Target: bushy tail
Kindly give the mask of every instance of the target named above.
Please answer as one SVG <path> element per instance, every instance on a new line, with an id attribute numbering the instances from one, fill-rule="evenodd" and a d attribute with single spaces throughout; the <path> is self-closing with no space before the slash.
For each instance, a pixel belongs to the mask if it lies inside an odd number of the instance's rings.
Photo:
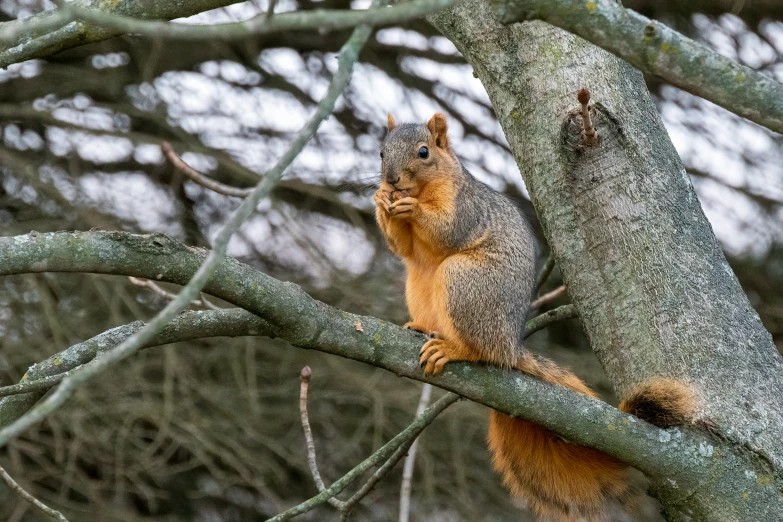
<path id="1" fill-rule="evenodd" d="M 693 421 L 696 409 L 696 400 L 691 387 L 681 381 L 669 378 L 662 378 L 658 377 L 647 380 L 634 388 L 628 398 L 622 401 L 619 406 L 620 410 L 633 415 L 662 428 L 687 424 Z"/>
<path id="2" fill-rule="evenodd" d="M 637 508 L 642 491 L 629 480 L 627 465 L 600 451 L 569 443 L 542 427 L 531 422 L 517 419 L 493 410 L 491 414 L 488 441 L 495 469 L 503 474 L 504 482 L 513 494 L 521 498 L 541 519 L 562 522 L 601 522 L 615 520 L 618 510 L 629 512 Z M 670 379 L 657 378 L 646 382 L 635 389 L 629 398 L 621 403 L 620 409 L 662 426 L 669 426 L 689 419 L 694 409 L 694 401 L 690 388 L 681 382 Z M 562 385 L 573 390 L 595 398 L 596 394 L 572 373 L 545 359 L 525 354 L 516 366 L 520 370 L 546 381 Z"/>

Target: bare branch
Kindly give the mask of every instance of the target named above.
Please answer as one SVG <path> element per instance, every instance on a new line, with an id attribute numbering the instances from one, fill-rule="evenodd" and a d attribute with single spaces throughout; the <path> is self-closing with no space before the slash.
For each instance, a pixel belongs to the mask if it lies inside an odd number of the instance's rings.
<path id="1" fill-rule="evenodd" d="M 0 42 L 5 44 L 0 50 L 0 67 L 36 58 L 44 58 L 60 51 L 88 43 L 100 41 L 125 33 L 144 35 L 158 39 L 219 40 L 242 38 L 287 31 L 317 30 L 323 32 L 352 28 L 362 24 L 377 25 L 390 25 L 421 17 L 457 4 L 461 0 L 417 0 L 386 8 L 377 7 L 366 10 L 311 10 L 277 14 L 272 17 L 263 12 L 248 21 L 209 25 L 172 23 L 160 21 L 189 16 L 204 11 L 237 3 L 242 0 L 190 0 L 186 2 L 121 2 L 115 6 L 102 9 L 91 9 L 68 3 L 62 9 L 52 10 L 25 19 L 0 24 Z"/>
<path id="2" fill-rule="evenodd" d="M 68 522 L 65 516 L 60 512 L 50 508 L 37 499 L 19 485 L 6 471 L 1 465 L 0 468 L 0 476 L 12 491 L 50 518 L 63 522 Z"/>
<path id="3" fill-rule="evenodd" d="M 651 20 L 613 0 L 505 0 L 496 2 L 495 11 L 505 23 L 539 19 L 573 33 L 614 54 L 647 74 L 657 76 L 677 87 L 710 101 L 740 116 L 779 133 L 783 133 L 783 85 L 768 76 L 726 58 L 659 22 Z"/>
<path id="4" fill-rule="evenodd" d="M 300 416 L 306 443 L 308 465 L 319 492 L 323 492 L 327 489 L 322 479 L 319 471 L 317 465 L 315 445 L 309 420 L 307 404 L 308 402 L 308 390 L 312 372 L 309 366 L 305 366 L 300 373 Z M 345 507 L 345 503 L 335 497 L 331 497 L 326 500 L 334 507 L 342 511 Z"/>
<path id="5" fill-rule="evenodd" d="M 194 182 L 202 186 L 219 194 L 236 197 L 245 198 L 251 194 L 254 189 L 241 189 L 229 186 L 211 179 L 196 170 L 189 165 L 175 152 L 170 144 L 165 141 L 161 143 L 161 151 L 171 164 L 180 172 Z"/>
<path id="6" fill-rule="evenodd" d="M 550 251 L 550 254 L 546 261 L 537 278 L 536 285 L 536 290 L 539 290 L 544 284 L 549 277 L 555 265 L 555 260 L 554 256 Z"/>
<path id="7" fill-rule="evenodd" d="M 566 289 L 565 285 L 561 285 L 555 289 L 541 296 L 532 302 L 530 306 L 531 309 L 536 309 L 547 303 L 556 299 L 561 295 L 565 293 Z"/>
<path id="8" fill-rule="evenodd" d="M 133 277 L 128 277 L 129 281 L 136 286 L 149 289 L 154 293 L 167 300 L 171 301 L 175 299 L 177 295 L 167 291 L 152 281 Z M 200 299 L 195 299 L 190 303 L 193 305 L 199 307 L 211 309 L 220 309 L 215 305 L 207 301 L 201 293 Z"/>
<path id="9" fill-rule="evenodd" d="M 269 0 L 268 6 L 266 12 L 266 17 L 267 21 L 272 18 L 274 14 L 274 10 L 276 6 L 276 0 Z"/>
<path id="10" fill-rule="evenodd" d="M 411 447 L 418 439 L 419 434 L 410 433 L 408 437 L 390 457 L 376 471 L 367 481 L 349 500 L 345 501 L 345 506 L 341 520 L 345 521 L 349 518 L 352 508 L 374 488 L 376 484 L 382 480 L 397 464 L 404 457 L 409 453 Z M 428 383 L 424 386 L 430 386 Z"/>
<path id="11" fill-rule="evenodd" d="M 404 463 L 400 497 L 400 505 L 399 522 L 408 522 L 410 513 L 410 504 L 411 488 L 416 454 L 418 443 L 418 437 L 412 444 Z M 433 387 L 429 384 L 423 384 L 419 403 L 417 407 L 416 416 L 421 415 L 429 403 Z"/>
<path id="12" fill-rule="evenodd" d="M 69 372 L 65 372 L 30 381 L 24 381 L 17 384 L 3 387 L 0 387 L 0 397 L 27 394 L 38 391 L 43 392 L 60 383 L 63 379 L 69 375 Z"/>
<path id="13" fill-rule="evenodd" d="M 564 305 L 539 315 L 530 320 L 526 326 L 526 337 L 546 327 L 555 322 L 573 318 L 578 316 L 577 310 L 573 304 L 567 304 L 569 305 Z"/>
<path id="14" fill-rule="evenodd" d="M 122 33 L 116 31 L 106 30 L 89 23 L 74 21 L 73 11 L 66 9 L 54 9 L 23 19 L 0 23 L 0 67 L 6 67 L 11 64 L 37 58 L 44 58 L 61 51 L 89 43 L 106 40 Z M 104 13 L 121 12 L 125 15 L 148 19 L 167 20 L 195 15 L 201 12 L 238 3 L 244 0 L 189 0 L 185 2 L 104 2 L 103 5 L 108 8 Z M 64 7 L 74 7 L 71 2 Z"/>
<path id="15" fill-rule="evenodd" d="M 381 462 L 390 460 L 397 450 L 407 442 L 414 439 L 444 410 L 450 405 L 458 400 L 459 396 L 453 393 L 448 393 L 413 421 L 409 426 L 361 463 L 332 485 L 314 497 L 268 520 L 267 522 L 281 522 L 307 512 L 337 495 L 355 480 L 372 467 Z"/>
<path id="16" fill-rule="evenodd" d="M 196 41 L 236 39 L 287 31 L 317 30 L 322 33 L 355 27 L 363 24 L 375 26 L 396 24 L 424 16 L 456 5 L 459 0 L 416 0 L 389 7 L 375 7 L 365 10 L 320 10 L 298 11 L 278 14 L 269 18 L 266 13 L 261 13 L 246 21 L 207 25 L 181 24 L 147 20 L 110 13 L 100 10 L 83 8 L 74 6 L 72 10 L 75 18 L 90 22 L 97 26 L 125 33 L 130 33 L 166 39 L 183 39 Z"/>

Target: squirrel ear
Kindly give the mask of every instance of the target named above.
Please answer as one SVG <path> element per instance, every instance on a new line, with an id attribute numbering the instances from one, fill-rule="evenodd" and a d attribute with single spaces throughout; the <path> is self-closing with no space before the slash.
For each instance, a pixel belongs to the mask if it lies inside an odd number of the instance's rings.
<path id="1" fill-rule="evenodd" d="M 390 131 L 395 128 L 396 124 L 394 119 L 390 112 L 389 114 L 388 112 L 387 123 L 387 130 Z"/>
<path id="2" fill-rule="evenodd" d="M 433 137 L 437 146 L 441 148 L 449 148 L 449 141 L 447 133 L 448 127 L 445 115 L 442 113 L 435 113 L 427 124 L 427 126 Z"/>

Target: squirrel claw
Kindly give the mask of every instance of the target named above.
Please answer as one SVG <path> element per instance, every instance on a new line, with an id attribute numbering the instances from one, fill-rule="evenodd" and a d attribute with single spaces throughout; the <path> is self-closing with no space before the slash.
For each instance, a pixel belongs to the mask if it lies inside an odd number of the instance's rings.
<path id="1" fill-rule="evenodd" d="M 450 359 L 446 354 L 444 348 L 446 348 L 447 342 L 439 338 L 431 338 L 422 348 L 420 352 L 420 364 L 424 369 L 425 374 L 434 375 L 442 371 L 443 367 Z"/>
<path id="2" fill-rule="evenodd" d="M 422 334 L 430 338 L 439 338 L 439 334 L 434 331 L 430 331 L 425 327 L 419 324 L 412 322 L 408 322 L 403 325 L 403 328 Z"/>
<path id="3" fill-rule="evenodd" d="M 410 219 L 418 207 L 419 203 L 418 199 L 411 197 L 406 197 L 392 203 L 389 207 L 389 211 L 392 217 L 403 219 Z"/>
<path id="4" fill-rule="evenodd" d="M 386 213 L 390 213 L 391 198 L 391 194 L 383 189 L 379 189 L 374 196 L 374 200 L 377 206 L 383 209 Z"/>

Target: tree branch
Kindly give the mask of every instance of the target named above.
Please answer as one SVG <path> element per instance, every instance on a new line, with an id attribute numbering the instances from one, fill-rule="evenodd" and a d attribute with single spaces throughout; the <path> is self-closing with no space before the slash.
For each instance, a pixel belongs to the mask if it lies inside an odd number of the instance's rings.
<path id="1" fill-rule="evenodd" d="M 116 31 L 106 30 L 93 24 L 72 20 L 72 13 L 66 10 L 57 9 L 48 11 L 20 20 L 11 21 L 0 24 L 0 67 L 6 67 L 11 64 L 37 58 L 44 58 L 61 51 L 82 45 L 109 39 L 122 33 Z M 189 0 L 185 2 L 171 2 L 155 0 L 143 0 L 116 2 L 100 2 L 100 0 L 88 0 L 91 5 L 101 5 L 104 9 L 103 13 L 120 13 L 132 17 L 167 20 L 190 16 L 206 11 L 238 3 L 244 0 Z"/>
<path id="2" fill-rule="evenodd" d="M 50 508 L 37 499 L 23 488 L 8 474 L 4 468 L 0 466 L 0 476 L 10 489 L 20 497 L 50 518 L 63 522 L 69 522 L 60 512 Z"/>
<path id="3" fill-rule="evenodd" d="M 416 355 L 425 339 L 419 335 L 375 318 L 346 313 L 314 300 L 296 285 L 279 281 L 227 257 L 205 287 L 205 291 L 264 318 L 272 333 L 301 348 L 314 349 L 368 363 L 406 377 L 430 383 L 514 416 L 535 422 L 572 442 L 605 451 L 656 478 L 675 477 L 679 492 L 719 495 L 731 500 L 740 492 L 746 492 L 756 500 L 752 503 L 734 503 L 750 518 L 760 513 L 761 519 L 776 519 L 779 515 L 778 491 L 783 485 L 780 474 L 754 454 L 733 447 L 731 443 L 692 429 L 659 429 L 599 401 L 517 372 L 463 363 L 451 363 L 436 377 L 425 376 L 418 365 Z M 28 235 L 0 239 L 0 275 L 40 272 L 91 272 L 150 278 L 178 284 L 186 283 L 206 256 L 159 234 L 141 236 L 115 232 L 76 232 Z M 191 312 L 180 317 L 207 317 L 201 314 L 229 314 L 229 311 Z M 4 414 L 7 400 L 19 397 L 0 400 L 0 420 Z M 357 331 L 354 325 L 357 320 L 363 324 L 363 332 Z"/>
<path id="4" fill-rule="evenodd" d="M 73 14 L 76 18 L 90 22 L 97 26 L 125 33 L 131 33 L 165 39 L 183 39 L 196 41 L 237 39 L 288 31 L 317 30 L 322 33 L 349 28 L 364 24 L 373 26 L 394 24 L 421 17 L 457 4 L 459 0 L 416 0 L 389 7 L 375 7 L 365 10 L 321 10 L 297 11 L 277 14 L 273 17 L 269 17 L 263 12 L 246 21 L 207 25 L 175 24 L 161 21 L 141 20 L 139 18 L 109 13 L 102 10 L 71 7 Z"/>
<path id="5" fill-rule="evenodd" d="M 400 492 L 399 515 L 399 522 L 408 522 L 410 514 L 410 506 L 411 488 L 418 443 L 418 438 L 411 443 L 409 451 L 404 463 Z M 424 410 L 430 401 L 432 390 L 432 385 L 428 384 L 423 384 L 419 403 L 417 407 L 416 415 L 421 415 Z"/>
<path id="6" fill-rule="evenodd" d="M 312 371 L 309 366 L 305 366 L 300 373 L 300 417 L 305 440 L 308 466 L 319 493 L 327 489 L 318 469 L 315 444 L 309 419 L 308 408 L 308 397 L 309 383 L 312 376 Z M 333 496 L 326 499 L 332 506 L 339 510 L 344 510 L 344 502 Z"/>
<path id="7" fill-rule="evenodd" d="M 526 337 L 531 335 L 536 332 L 543 329 L 551 324 L 551 323 L 564 320 L 578 317 L 578 312 L 573 304 L 567 304 L 548 311 L 535 317 L 528 322 L 526 326 Z"/>
<path id="8" fill-rule="evenodd" d="M 629 9 L 614 0 L 494 0 L 495 11 L 504 23 L 539 19 L 575 34 L 623 59 L 646 74 L 655 75 L 675 86 L 712 102 L 736 114 L 779 133 L 783 133 L 783 85 L 765 75 L 722 56 L 659 22 L 651 20 Z"/>
<path id="9" fill-rule="evenodd" d="M 290 31 L 315 30 L 326 32 L 355 27 L 362 24 L 377 25 L 389 25 L 424 16 L 456 4 L 459 0 L 417 0 L 388 8 L 373 8 L 366 10 L 311 10 L 277 14 L 271 17 L 261 13 L 247 21 L 208 25 L 183 24 L 160 21 L 189 16 L 204 11 L 237 3 L 241 0 L 191 0 L 187 2 L 137 1 L 119 2 L 107 8 L 107 3 L 92 0 L 91 6 L 101 9 L 87 8 L 68 3 L 61 9 L 48 11 L 25 19 L 0 24 L 0 41 L 6 45 L 0 51 L 0 67 L 35 58 L 43 58 L 66 49 L 107 39 L 125 33 L 146 35 L 159 39 L 175 38 L 193 40 L 234 39 Z"/>
<path id="10" fill-rule="evenodd" d="M 168 142 L 164 141 L 161 144 L 161 151 L 168 161 L 180 172 L 195 183 L 207 189 L 222 195 L 244 198 L 248 196 L 252 191 L 252 189 L 243 189 L 230 186 L 211 179 L 196 170 L 188 164 L 176 153 Z"/>
<path id="11" fill-rule="evenodd" d="M 538 309 L 543 305 L 547 303 L 556 299 L 566 292 L 566 288 L 565 285 L 561 285 L 553 290 L 547 293 L 542 295 L 533 301 L 530 306 L 531 309 Z"/>
<path id="12" fill-rule="evenodd" d="M 409 426 L 361 463 L 328 488 L 309 500 L 270 519 L 266 522 L 281 522 L 307 512 L 337 495 L 355 480 L 372 467 L 383 461 L 389 462 L 401 446 L 414 439 L 444 410 L 459 399 L 458 395 L 451 393 L 445 395 L 414 420 Z"/>

